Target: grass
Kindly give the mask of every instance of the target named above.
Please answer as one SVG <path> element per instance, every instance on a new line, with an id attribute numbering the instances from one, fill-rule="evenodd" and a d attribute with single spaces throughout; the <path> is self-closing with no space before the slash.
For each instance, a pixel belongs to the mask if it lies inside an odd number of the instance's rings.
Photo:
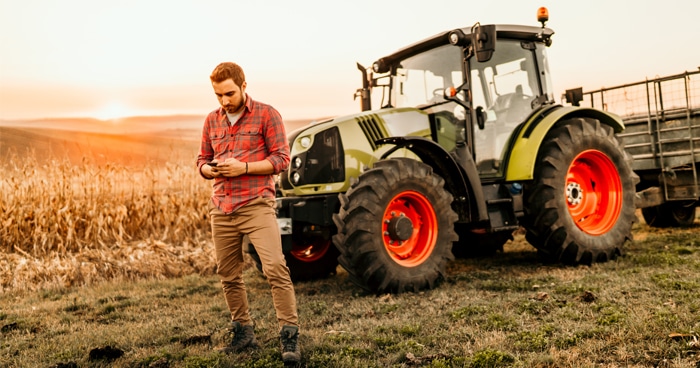
<path id="1" fill-rule="evenodd" d="M 542 263 L 520 235 L 506 246 L 505 252 L 489 258 L 457 260 L 450 264 L 446 280 L 435 290 L 397 295 L 365 295 L 350 283 L 343 271 L 327 279 L 296 284 L 301 324 L 302 364 L 306 367 L 700 367 L 700 297 L 700 225 L 687 229 L 659 230 L 636 224 L 637 240 L 628 246 L 626 255 L 614 261 L 589 267 L 569 267 Z M 0 324 L 2 331 L 0 366 L 23 367 L 44 366 L 121 367 L 282 367 L 278 346 L 278 330 L 267 282 L 254 267 L 248 267 L 244 274 L 250 297 L 250 307 L 261 348 L 236 355 L 218 354 L 214 348 L 225 343 L 228 314 L 216 275 L 191 275 L 170 279 L 105 282 L 79 287 L 10 292 L 0 295 Z"/>

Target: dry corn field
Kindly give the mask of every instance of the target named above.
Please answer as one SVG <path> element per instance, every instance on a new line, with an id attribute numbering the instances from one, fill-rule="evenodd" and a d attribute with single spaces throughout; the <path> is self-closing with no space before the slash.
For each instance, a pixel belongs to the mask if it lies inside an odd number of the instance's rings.
<path id="1" fill-rule="evenodd" d="M 173 277 L 195 273 L 211 274 L 216 270 L 206 207 L 211 191 L 211 182 L 203 180 L 196 172 L 195 164 L 203 116 L 175 116 L 171 117 L 142 117 L 130 118 L 102 128 L 123 133 L 95 133 L 97 122 L 77 120 L 41 121 L 44 126 L 0 126 L 0 227 L 0 293 L 12 290 L 33 290 L 84 285 L 105 280 Z M 305 124 L 307 120 L 287 121 L 288 131 Z M 66 130 L 46 127 L 62 124 Z M 155 131 L 142 132 L 145 128 L 156 127 Z"/>
<path id="2" fill-rule="evenodd" d="M 212 273 L 214 263 L 211 247 L 206 246 L 209 235 L 209 225 L 205 211 L 211 185 L 196 175 L 193 157 L 188 160 L 136 168 L 113 163 L 96 164 L 87 156 L 78 164 L 56 157 L 39 164 L 36 157 L 18 156 L 6 158 L 0 170 L 0 271 L 0 290 L 23 289 L 37 289 L 55 286 L 67 287 L 106 279 L 150 277 L 168 277 L 196 273 Z"/>

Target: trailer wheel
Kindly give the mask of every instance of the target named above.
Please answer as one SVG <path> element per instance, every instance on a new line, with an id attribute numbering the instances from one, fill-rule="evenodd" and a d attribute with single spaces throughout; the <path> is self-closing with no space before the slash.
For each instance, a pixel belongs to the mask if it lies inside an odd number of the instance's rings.
<path id="1" fill-rule="evenodd" d="M 660 228 L 669 227 L 687 227 L 692 226 L 695 220 L 697 201 L 686 202 L 682 201 L 677 201 L 673 202 L 667 202 L 658 206 L 642 208 L 642 214 L 645 221 L 649 226 Z"/>
<path id="2" fill-rule="evenodd" d="M 526 239 L 547 258 L 570 264 L 590 264 L 594 262 L 604 262 L 621 254 L 624 243 L 632 239 L 631 228 L 636 219 L 635 213 L 635 186 L 639 179 L 631 168 L 628 156 L 615 136 L 612 128 L 595 120 L 584 118 L 576 118 L 561 122 L 548 133 L 539 151 L 533 182 L 526 186 L 526 217 L 524 224 L 527 230 Z"/>
<path id="3" fill-rule="evenodd" d="M 292 280 L 296 281 L 300 281 L 324 278 L 335 273 L 338 265 L 338 259 L 339 251 L 333 246 L 331 238 L 332 232 L 331 227 L 320 227 L 315 231 L 304 231 L 303 227 L 309 225 L 295 224 L 292 237 L 292 250 L 284 253 L 287 266 L 289 269 Z M 262 263 L 257 253 L 252 245 L 249 245 L 248 251 L 257 269 L 262 273 Z"/>
<path id="4" fill-rule="evenodd" d="M 378 293 L 415 291 L 433 288 L 444 276 L 447 261 L 453 259 L 451 251 L 452 242 L 458 240 L 453 228 L 458 216 L 451 208 L 452 195 L 443 188 L 444 180 L 435 174 L 430 166 L 415 160 L 404 158 L 397 158 L 377 162 L 372 170 L 365 171 L 347 192 L 340 195 L 341 209 L 333 218 L 339 232 L 333 238 L 333 242 L 340 252 L 339 262 L 348 272 L 350 280 L 367 291 Z"/>

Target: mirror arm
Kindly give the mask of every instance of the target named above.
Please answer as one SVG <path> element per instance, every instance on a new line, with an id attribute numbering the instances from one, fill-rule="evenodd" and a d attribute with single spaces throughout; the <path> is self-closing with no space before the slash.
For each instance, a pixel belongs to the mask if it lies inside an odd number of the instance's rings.
<path id="1" fill-rule="evenodd" d="M 467 103 L 467 102 L 462 100 L 457 97 L 456 93 L 455 96 L 451 96 L 446 93 L 447 89 L 446 88 L 443 98 L 446 100 L 454 102 L 461 106 L 465 108 L 467 113 L 471 113 L 471 108 Z M 466 82 L 461 85 L 455 88 L 455 91 L 460 92 L 458 91 L 463 91 L 467 84 Z"/>

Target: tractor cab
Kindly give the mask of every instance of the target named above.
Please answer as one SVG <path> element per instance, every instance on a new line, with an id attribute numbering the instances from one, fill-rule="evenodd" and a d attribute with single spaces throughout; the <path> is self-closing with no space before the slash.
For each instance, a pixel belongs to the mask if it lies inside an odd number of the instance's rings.
<path id="1" fill-rule="evenodd" d="M 551 44 L 550 37 L 554 32 L 547 28 L 506 25 L 477 25 L 470 28 L 464 28 L 442 33 L 409 46 L 376 61 L 369 72 L 363 71 L 363 88 L 358 91 L 364 110 L 371 110 L 373 105 L 383 108 L 419 108 L 429 114 L 432 139 L 449 152 L 458 152 L 460 148 L 468 147 L 481 177 L 503 177 L 508 143 L 513 133 L 531 114 L 542 106 L 554 102 L 545 49 Z"/>
<path id="2" fill-rule="evenodd" d="M 524 123 L 532 113 L 544 105 L 553 103 L 554 101 L 545 50 L 545 44 L 515 39 L 499 39 L 497 47 L 491 58 L 486 61 L 478 61 L 475 57 L 468 59 L 468 84 L 471 97 L 470 105 L 473 109 L 472 139 L 477 167 L 481 176 L 503 176 L 505 153 L 509 151 L 506 147 L 516 129 Z"/>

